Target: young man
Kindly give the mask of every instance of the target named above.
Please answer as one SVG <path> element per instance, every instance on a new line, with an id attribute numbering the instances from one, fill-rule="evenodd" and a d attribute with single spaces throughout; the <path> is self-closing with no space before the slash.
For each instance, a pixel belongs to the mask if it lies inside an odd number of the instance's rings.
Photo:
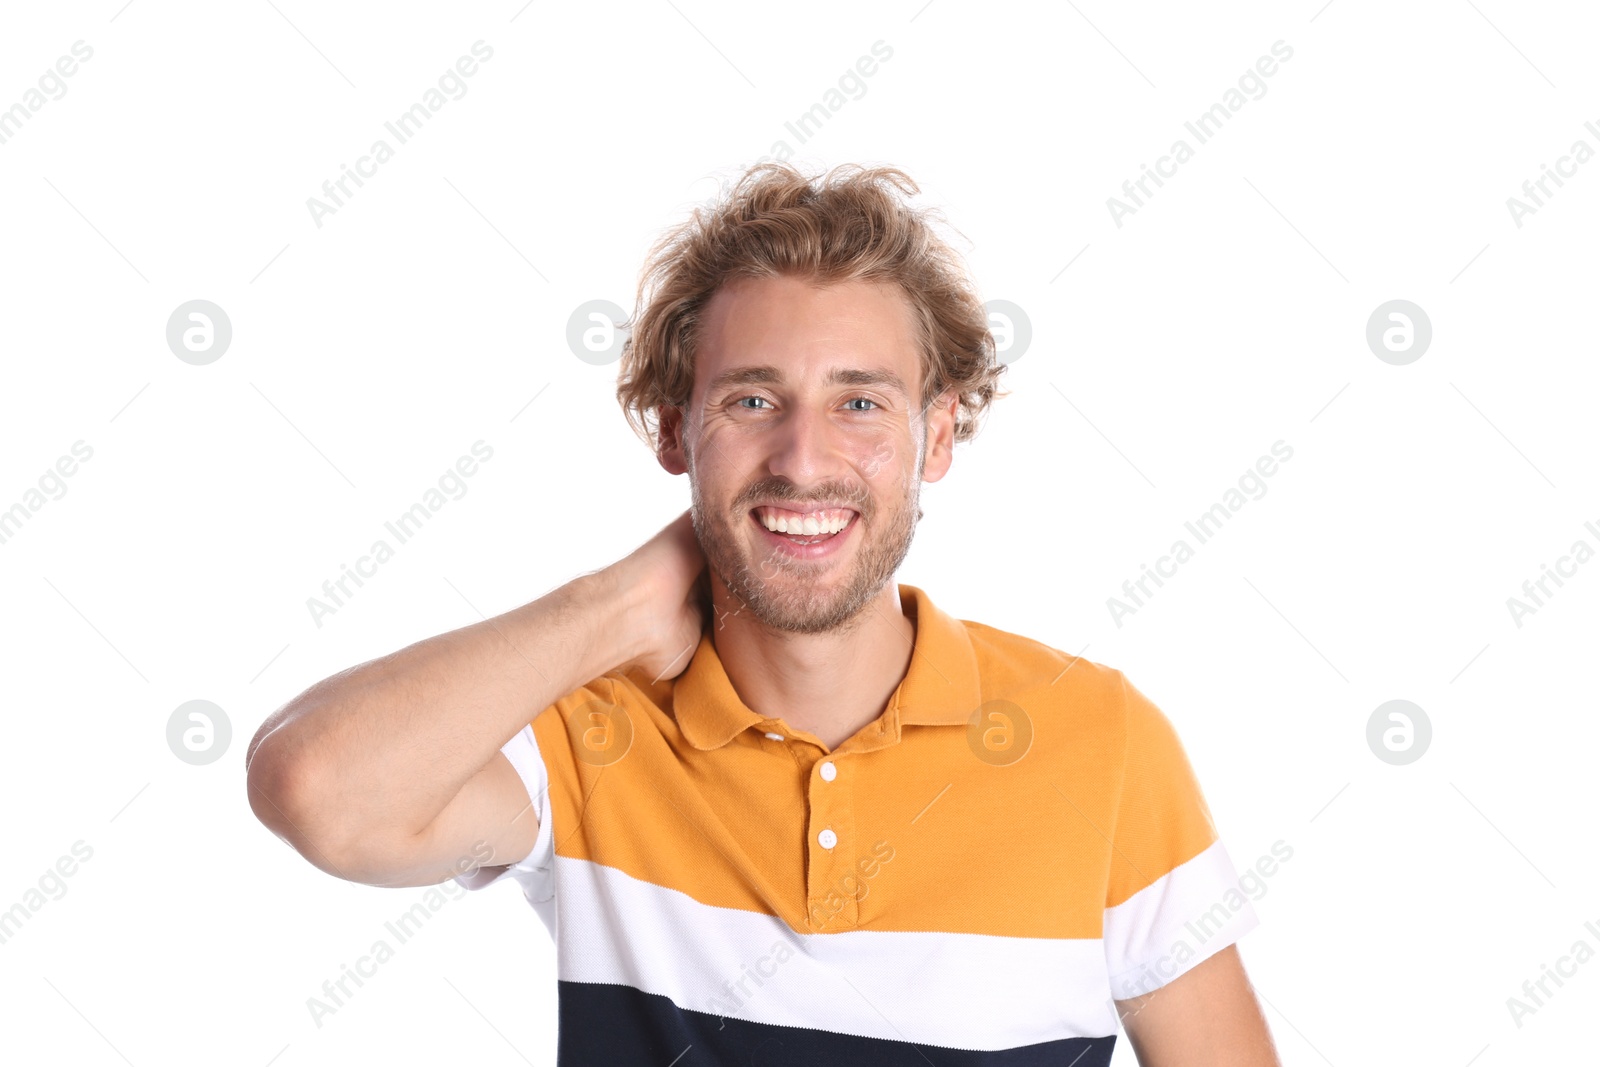
<path id="1" fill-rule="evenodd" d="M 783 164 L 763 164 L 654 248 L 617 384 L 624 410 L 669 472 L 688 475 L 693 507 L 625 558 L 505 615 L 432 638 L 319 683 L 268 719 L 249 748 L 249 799 L 258 817 L 323 871 L 384 887 L 516 880 L 557 941 L 560 1064 L 1108 1064 L 1120 1018 L 1146 1067 L 1273 1067 L 1279 1062 L 1233 943 L 1256 923 L 1170 721 L 1116 670 L 941 611 L 921 588 L 893 582 L 920 518 L 920 483 L 940 480 L 995 395 L 1000 371 L 984 310 L 957 258 L 901 195 L 918 190 L 899 170 L 846 167 L 812 179 Z"/>

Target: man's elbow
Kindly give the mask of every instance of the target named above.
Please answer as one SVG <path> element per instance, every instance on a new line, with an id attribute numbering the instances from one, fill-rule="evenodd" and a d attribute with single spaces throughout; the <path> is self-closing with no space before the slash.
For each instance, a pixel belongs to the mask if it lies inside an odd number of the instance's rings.
<path id="1" fill-rule="evenodd" d="M 252 751 L 246 775 L 249 804 L 257 819 L 273 833 L 318 868 L 343 878 L 350 865 L 339 861 L 339 855 L 345 851 L 326 815 L 326 805 L 319 802 L 323 775 L 308 761 L 285 751 L 286 745 L 266 743 L 257 745 Z"/>
<path id="2" fill-rule="evenodd" d="M 257 747 L 246 773 L 249 805 L 259 821 L 316 868 L 341 879 L 376 886 L 392 885 L 397 877 L 412 873 L 405 858 L 413 854 L 416 836 L 359 823 L 353 813 L 348 784 L 335 769 L 295 752 L 293 746 L 269 739 Z"/>

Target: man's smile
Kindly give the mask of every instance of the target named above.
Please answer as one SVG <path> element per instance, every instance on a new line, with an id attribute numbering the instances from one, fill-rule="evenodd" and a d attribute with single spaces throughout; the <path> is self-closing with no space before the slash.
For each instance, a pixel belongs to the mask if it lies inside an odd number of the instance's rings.
<path id="1" fill-rule="evenodd" d="M 817 559 L 829 556 L 840 550 L 858 524 L 859 513 L 850 508 L 813 508 L 802 511 L 764 504 L 750 510 L 749 515 L 761 538 L 776 550 L 803 559 Z"/>

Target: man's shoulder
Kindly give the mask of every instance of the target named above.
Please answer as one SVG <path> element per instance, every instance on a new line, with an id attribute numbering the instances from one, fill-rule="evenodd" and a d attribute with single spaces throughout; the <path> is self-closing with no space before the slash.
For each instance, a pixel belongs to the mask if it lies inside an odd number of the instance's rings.
<path id="1" fill-rule="evenodd" d="M 1041 687 L 1080 697 L 1091 696 L 1120 701 L 1124 676 L 1119 669 L 1078 654 L 1070 653 L 1033 638 L 989 624 L 966 619 L 960 619 L 974 651 L 985 689 L 1027 689 Z"/>
<path id="2" fill-rule="evenodd" d="M 1174 721 L 1119 668 L 1066 652 L 1029 637 L 978 622 L 961 619 L 975 652 L 986 700 L 1008 699 L 1018 703 L 1033 716 L 1036 710 L 1056 714 L 1057 719 L 1077 731 L 1092 728 L 1104 731 L 1104 736 L 1143 750 L 1179 751 L 1181 746 Z"/>

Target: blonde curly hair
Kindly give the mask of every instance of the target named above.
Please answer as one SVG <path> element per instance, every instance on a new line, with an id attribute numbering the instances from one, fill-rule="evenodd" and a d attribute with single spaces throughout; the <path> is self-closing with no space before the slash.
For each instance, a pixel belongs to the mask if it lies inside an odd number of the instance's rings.
<path id="1" fill-rule="evenodd" d="M 697 323 L 707 303 L 723 283 L 740 278 L 795 276 L 825 284 L 854 280 L 898 283 L 914 310 L 922 368 L 921 411 L 947 390 L 957 395 L 955 441 L 970 440 L 992 400 L 1008 394 L 997 386 L 1006 366 L 998 361 L 985 307 L 957 254 L 936 234 L 932 221 L 944 221 L 936 211 L 910 208 L 896 193 L 916 195 L 919 187 L 901 169 L 847 164 L 810 178 L 788 163 L 769 162 L 750 167 L 714 206 L 697 208 L 687 221 L 663 234 L 648 253 L 620 362 L 616 393 L 631 427 L 653 448 L 658 447 L 659 410 L 686 406 L 692 392 Z"/>

